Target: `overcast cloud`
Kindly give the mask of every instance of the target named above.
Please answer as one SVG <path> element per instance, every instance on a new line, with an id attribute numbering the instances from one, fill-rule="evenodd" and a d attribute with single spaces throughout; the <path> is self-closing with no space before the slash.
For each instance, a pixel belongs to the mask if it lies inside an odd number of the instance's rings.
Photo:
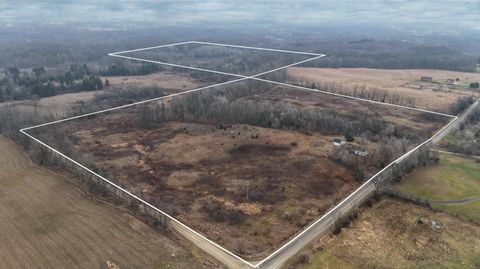
<path id="1" fill-rule="evenodd" d="M 0 0 L 0 23 L 4 25 L 14 25 L 20 23 L 81 23 L 90 24 L 111 22 L 116 24 L 149 23 L 161 25 L 197 25 L 202 23 L 245 24 L 308 24 L 312 25 L 374 23 L 388 25 L 408 24 L 425 25 L 436 25 L 443 28 L 454 27 L 462 27 L 480 30 L 480 0 L 451 1 L 443 0 L 428 1 L 406 0 L 386 0 L 324 1 L 316 0 L 262 1 L 238 0 L 230 1 L 208 0 L 177 0 L 151 1 L 147 0 L 139 1 L 125 0 L 121 1 L 105 0 L 101 1 L 87 0 L 70 0 L 10 1 Z"/>

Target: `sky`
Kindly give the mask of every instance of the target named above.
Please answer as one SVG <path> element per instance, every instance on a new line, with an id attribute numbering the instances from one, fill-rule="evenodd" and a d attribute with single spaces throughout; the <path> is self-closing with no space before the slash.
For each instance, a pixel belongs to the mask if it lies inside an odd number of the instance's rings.
<path id="1" fill-rule="evenodd" d="M 296 0 L 285 1 L 279 0 L 274 1 L 270 0 L 232 0 L 228 1 L 212 0 L 163 0 L 159 1 L 145 0 L 136 1 L 128 0 L 104 0 L 100 1 L 88 0 L 13 0 L 0 0 L 0 25 L 9 26 L 28 23 L 41 24 L 57 24 L 68 23 L 93 24 L 99 23 L 126 24 L 183 25 L 216 24 L 256 24 L 260 25 L 277 24 L 293 24 L 298 25 L 325 26 L 329 24 L 371 24 L 400 25 L 404 24 L 417 25 L 425 25 L 442 28 L 457 27 L 480 30 L 480 0 L 352 0 L 348 1 Z"/>

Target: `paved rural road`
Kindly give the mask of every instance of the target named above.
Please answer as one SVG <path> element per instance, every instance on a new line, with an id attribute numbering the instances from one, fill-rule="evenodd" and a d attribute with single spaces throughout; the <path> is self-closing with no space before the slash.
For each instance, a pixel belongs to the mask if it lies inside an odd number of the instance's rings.
<path id="1" fill-rule="evenodd" d="M 199 236 L 182 226 L 177 223 L 170 221 L 169 226 L 185 238 L 207 253 L 209 254 L 225 265 L 229 268 L 236 269 L 250 269 L 253 268 L 229 254 L 207 241 L 203 238 Z"/>
<path id="2" fill-rule="evenodd" d="M 293 257 L 315 239 L 329 232 L 336 219 L 350 212 L 355 206 L 360 204 L 371 196 L 375 191 L 375 185 L 373 181 L 369 181 L 360 187 L 348 198 L 339 204 L 337 208 L 325 215 L 308 228 L 300 233 L 292 240 L 256 266 L 256 268 L 263 269 L 278 269 L 285 265 L 287 261 Z M 253 267 L 241 261 L 232 255 L 223 250 L 219 247 L 182 226 L 174 222 L 170 222 L 170 227 L 204 251 L 217 259 L 231 269 L 248 269 Z M 431 139 L 431 143 L 435 144 L 441 140 L 446 135 L 458 127 L 474 109 L 480 104 L 477 100 L 468 110 Z"/>
<path id="3" fill-rule="evenodd" d="M 355 194 L 348 199 L 331 214 L 325 216 L 308 230 L 307 230 L 286 247 L 279 250 L 261 264 L 258 268 L 265 269 L 275 269 L 280 268 L 291 258 L 315 239 L 322 235 L 326 234 L 331 228 L 336 218 L 340 215 L 346 214 L 356 205 L 369 198 L 375 191 L 375 186 L 372 180 L 371 182 L 360 187 Z M 459 126 L 479 104 L 479 100 L 474 103 L 468 109 L 445 129 L 434 136 L 431 140 L 433 144 L 437 143 L 444 137 Z"/>

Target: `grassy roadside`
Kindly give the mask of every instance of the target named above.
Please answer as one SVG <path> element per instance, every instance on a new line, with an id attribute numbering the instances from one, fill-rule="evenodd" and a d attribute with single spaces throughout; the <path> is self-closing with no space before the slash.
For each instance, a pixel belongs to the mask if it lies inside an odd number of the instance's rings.
<path id="1" fill-rule="evenodd" d="M 455 200 L 480 195 L 480 164 L 475 161 L 468 158 L 446 154 L 439 154 L 440 160 L 439 165 L 418 169 L 413 172 L 398 185 L 400 190 L 406 192 L 430 199 L 439 200 Z M 433 204 L 432 207 L 440 209 L 480 221 L 480 202 L 470 202 L 472 203 L 447 205 Z"/>
<path id="2" fill-rule="evenodd" d="M 354 222 L 337 236 L 330 235 L 327 239 L 323 238 L 314 244 L 312 248 L 316 248 L 310 262 L 296 267 L 301 269 L 372 268 L 478 268 L 480 264 L 480 227 L 472 223 L 444 213 L 436 212 L 411 204 L 389 199 L 382 199 L 371 208 L 365 209 Z M 435 229 L 430 225 L 432 220 L 438 221 L 443 225 L 441 229 Z"/>

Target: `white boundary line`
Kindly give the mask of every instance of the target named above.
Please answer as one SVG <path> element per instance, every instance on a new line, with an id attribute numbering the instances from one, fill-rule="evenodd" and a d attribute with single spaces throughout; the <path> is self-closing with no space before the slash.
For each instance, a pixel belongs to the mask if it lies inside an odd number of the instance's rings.
<path id="1" fill-rule="evenodd" d="M 395 160 L 375 174 L 370 179 L 366 181 L 353 192 L 334 207 L 327 212 L 322 215 L 322 217 L 317 220 L 306 228 L 300 233 L 293 238 L 288 242 L 261 261 L 256 264 L 254 268 L 259 268 L 262 264 L 275 255 L 280 252 L 291 244 L 301 236 L 308 231 L 317 224 L 338 208 L 344 205 L 350 199 L 360 191 L 366 186 L 372 182 L 374 178 L 375 178 L 389 168 L 394 164 L 398 164 L 402 160 L 422 146 L 431 141 L 435 137 L 451 125 L 458 117 L 455 116 L 450 122 L 437 132 L 431 137 L 419 145 L 409 151 Z"/>
<path id="2" fill-rule="evenodd" d="M 240 78 L 234 80 L 182 92 L 125 105 L 76 116 L 20 129 L 20 132 L 40 144 L 63 157 L 99 178 L 108 183 L 132 197 L 140 201 L 152 209 L 164 215 L 176 223 L 228 254 L 253 268 L 258 268 L 266 261 L 293 243 L 298 238 L 309 230 L 329 214 L 345 203 L 358 192 L 373 180 L 377 176 L 395 163 L 399 162 L 417 149 L 430 141 L 454 122 L 458 117 L 442 113 L 415 108 L 369 100 L 355 97 L 322 91 L 285 83 L 278 82 L 257 78 L 259 76 L 317 59 L 326 56 L 322 54 L 309 53 L 271 49 L 232 45 L 207 42 L 191 41 L 178 43 L 111 53 L 107 55 L 115 57 L 148 62 L 201 71 L 233 76 Z M 306 228 L 292 239 L 267 257 L 255 265 L 245 260 L 211 240 L 154 206 L 112 182 L 88 168 L 26 132 L 28 130 L 53 124 L 98 114 L 132 106 L 194 92 L 249 79 L 272 83 L 279 85 L 317 92 L 362 101 L 419 111 L 454 118 L 433 136 L 397 159 L 378 172 L 359 187 L 356 190 L 317 220 Z M 315 55 L 315 57 L 285 66 L 251 76 L 246 76 L 224 72 L 173 64 L 119 55 L 118 54 L 179 45 L 188 44 L 192 43 L 251 49 L 289 53 L 295 53 L 305 55 Z"/>
<path id="3" fill-rule="evenodd" d="M 432 111 L 424 109 L 394 104 L 377 101 L 365 99 L 357 97 L 346 95 L 315 89 L 313 89 L 301 86 L 285 83 L 268 80 L 259 78 L 251 78 L 258 81 L 260 81 L 267 82 L 279 85 L 291 87 L 304 90 L 316 92 L 329 95 L 351 99 L 359 101 L 367 102 L 399 108 L 412 110 L 427 113 L 434 114 L 438 115 L 452 118 L 456 117 L 456 116 L 439 112 Z"/>
<path id="4" fill-rule="evenodd" d="M 45 123 L 21 129 L 22 130 L 28 130 L 53 124 L 59 123 L 76 119 L 90 116 L 102 113 L 120 109 L 150 102 L 170 98 L 181 95 L 188 94 L 193 92 L 200 91 L 215 87 L 234 83 L 245 80 L 251 79 L 255 79 L 256 77 L 277 71 L 310 61 L 323 57 L 325 55 L 321 55 L 284 66 L 251 76 L 246 76 L 236 75 L 232 74 L 231 76 L 236 76 L 241 78 L 216 84 L 198 88 L 181 92 L 168 95 L 146 100 L 111 108 L 98 111 L 75 116 L 50 122 Z M 177 66 L 183 68 L 191 69 L 191 67 L 181 66 Z M 215 72 L 213 71 L 204 71 L 207 72 Z M 121 57 L 120 55 L 116 57 Z"/>
<path id="5" fill-rule="evenodd" d="M 133 50 L 117 52 L 107 54 L 110 56 L 127 59 L 169 66 L 189 69 L 199 71 L 207 72 L 244 78 L 250 78 L 255 80 L 277 84 L 277 85 L 288 86 L 299 89 L 306 90 L 355 100 L 377 104 L 412 110 L 421 112 L 434 114 L 454 118 L 454 115 L 418 108 L 388 103 L 377 101 L 341 94 L 321 90 L 317 90 L 301 86 L 258 78 L 260 76 L 293 66 L 320 58 L 326 56 L 323 54 L 309 53 L 286 50 L 271 49 L 255 47 L 241 46 L 208 42 L 192 41 L 183 42 L 174 44 L 173 45 L 192 44 L 192 43 L 218 46 L 222 46 L 239 48 L 257 50 L 302 54 L 307 55 L 317 55 L 315 57 L 276 69 L 271 70 L 252 76 L 248 76 L 214 70 L 170 63 L 120 55 L 119 54 L 137 51 L 141 51 L 172 46 L 172 45 L 167 45 L 144 48 Z"/>
<path id="6" fill-rule="evenodd" d="M 147 47 L 138 49 L 127 50 L 113 53 L 109 53 L 108 55 L 112 56 L 115 54 L 120 54 L 134 52 L 142 51 L 147 50 L 160 48 L 176 46 L 179 45 L 190 44 L 194 41 L 185 41 L 187 42 L 182 42 L 169 44 L 156 46 L 151 47 Z"/>
<path id="7" fill-rule="evenodd" d="M 212 244 L 223 251 L 252 267 L 256 266 L 252 264 L 233 253 L 207 238 L 168 214 L 157 208 L 139 197 L 128 191 L 111 181 L 98 174 L 85 166 L 76 161 L 38 139 L 27 133 L 23 130 L 20 131 L 27 136 L 59 155 L 63 157 L 82 168 L 87 171 L 106 182 L 117 188 L 133 198 L 138 200 L 157 212 L 161 213 L 167 217 L 171 220 L 180 225 L 186 229 L 191 232 Z"/>
<path id="8" fill-rule="evenodd" d="M 217 46 L 229 47 L 247 49 L 266 51 L 275 52 L 287 53 L 304 55 L 317 56 L 324 56 L 323 54 L 304 52 L 287 50 L 275 49 L 256 47 L 236 45 L 219 43 L 210 42 L 196 41 L 185 41 L 187 42 L 182 42 L 164 45 L 143 48 L 123 51 L 108 54 L 112 56 L 115 55 L 127 53 L 147 50 L 161 48 L 166 47 L 170 47 L 179 45 L 192 44 L 199 44 Z"/>

